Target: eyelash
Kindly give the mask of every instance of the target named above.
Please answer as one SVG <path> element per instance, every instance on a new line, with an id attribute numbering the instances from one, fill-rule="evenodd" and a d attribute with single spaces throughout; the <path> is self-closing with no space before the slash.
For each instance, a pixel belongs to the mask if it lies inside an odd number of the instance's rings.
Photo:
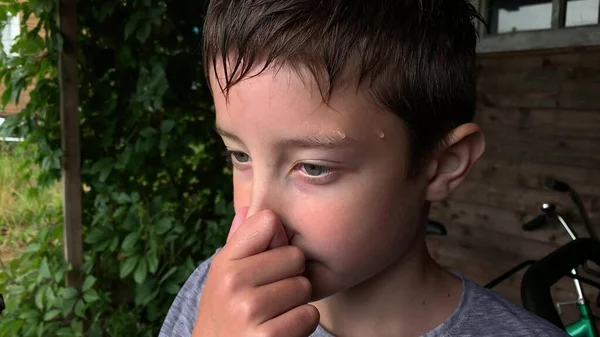
<path id="1" fill-rule="evenodd" d="M 294 166 L 293 171 L 302 171 L 302 168 L 307 165 L 316 167 L 324 170 L 326 174 L 318 176 L 311 176 L 304 172 L 303 173 L 304 178 L 310 183 L 318 185 L 320 184 L 324 184 L 330 180 L 336 175 L 337 171 L 333 168 L 327 167 L 321 165 L 306 163 L 299 163 Z M 236 162 L 234 155 L 237 154 L 246 154 L 240 151 L 227 150 L 223 152 L 223 153 L 229 165 L 235 167 L 235 165 L 245 165 L 245 162 L 241 163 Z"/>

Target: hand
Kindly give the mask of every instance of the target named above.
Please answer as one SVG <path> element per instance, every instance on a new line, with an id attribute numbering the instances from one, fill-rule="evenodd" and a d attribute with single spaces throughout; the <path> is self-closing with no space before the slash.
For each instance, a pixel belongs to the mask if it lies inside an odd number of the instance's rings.
<path id="1" fill-rule="evenodd" d="M 319 313 L 315 307 L 308 304 L 311 296 L 311 283 L 301 275 L 305 267 L 305 256 L 299 248 L 288 245 L 288 239 L 285 230 L 274 213 L 267 211 L 259 212 L 244 220 L 247 209 L 237 214 L 232 224 L 226 245 L 213 259 L 201 297 L 198 315 L 192 336 L 197 337 L 280 336 L 307 337 L 316 329 L 320 318 Z"/>

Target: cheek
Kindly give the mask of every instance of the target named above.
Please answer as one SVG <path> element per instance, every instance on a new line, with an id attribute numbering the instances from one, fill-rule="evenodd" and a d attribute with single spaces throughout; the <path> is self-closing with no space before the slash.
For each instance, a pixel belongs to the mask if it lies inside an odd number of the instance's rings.
<path id="1" fill-rule="evenodd" d="M 413 236 L 411 232 L 418 217 L 418 208 L 416 203 L 407 204 L 403 197 L 403 193 L 395 192 L 386 195 L 381 193 L 382 188 L 372 188 L 355 189 L 353 193 L 341 193 L 323 198 L 307 198 L 302 202 L 298 202 L 292 209 L 297 220 L 298 231 L 302 234 L 306 247 L 317 259 L 321 259 L 332 268 L 343 274 L 353 270 L 367 268 L 373 264 L 372 257 L 377 257 L 383 260 L 388 260 L 394 257 L 406 244 L 405 239 Z"/>

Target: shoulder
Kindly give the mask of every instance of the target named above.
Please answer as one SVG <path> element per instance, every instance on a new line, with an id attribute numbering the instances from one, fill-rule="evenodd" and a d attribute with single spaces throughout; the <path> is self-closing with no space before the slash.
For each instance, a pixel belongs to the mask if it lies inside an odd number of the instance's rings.
<path id="1" fill-rule="evenodd" d="M 200 298 L 214 254 L 199 265 L 189 277 L 175 298 L 169 310 L 159 333 L 159 337 L 190 337 L 196 320 Z M 215 252 L 216 254 L 220 249 Z"/>
<path id="2" fill-rule="evenodd" d="M 557 337 L 568 336 L 565 332 L 543 319 L 509 301 L 502 296 L 463 277 L 464 290 L 463 297 L 457 309 L 443 325 L 425 336 L 431 337 L 436 336 L 506 336 L 523 337 L 528 336 Z"/>

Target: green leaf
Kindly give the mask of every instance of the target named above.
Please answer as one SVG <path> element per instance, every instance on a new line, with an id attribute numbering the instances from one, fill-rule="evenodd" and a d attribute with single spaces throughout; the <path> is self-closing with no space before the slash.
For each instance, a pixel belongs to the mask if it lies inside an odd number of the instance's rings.
<path id="1" fill-rule="evenodd" d="M 155 25 L 159 25 L 161 23 L 163 14 L 165 13 L 166 9 L 164 8 L 158 7 L 160 8 L 153 8 L 150 10 L 148 15 L 150 22 Z"/>
<path id="2" fill-rule="evenodd" d="M 156 273 L 156 272 L 158 268 L 159 262 L 156 252 L 150 252 L 146 257 L 147 262 L 149 271 L 152 274 Z"/>
<path id="3" fill-rule="evenodd" d="M 54 273 L 54 281 L 55 283 L 59 283 L 63 280 L 64 276 L 64 272 L 62 271 L 58 271 Z"/>
<path id="4" fill-rule="evenodd" d="M 85 305 L 83 301 L 82 299 L 78 300 L 75 306 L 74 311 L 75 315 L 82 318 L 85 318 Z"/>
<path id="5" fill-rule="evenodd" d="M 61 289 L 61 296 L 65 299 L 70 299 L 74 298 L 78 295 L 78 291 L 74 288 L 72 287 L 69 287 Z M 86 280 L 87 282 L 87 279 Z"/>
<path id="6" fill-rule="evenodd" d="M 123 242 L 121 247 L 124 251 L 128 251 L 132 249 L 139 240 L 140 237 L 138 232 L 132 232 L 126 236 Z"/>
<path id="7" fill-rule="evenodd" d="M 174 295 L 178 293 L 180 289 L 180 286 L 174 283 L 168 283 L 165 287 L 165 291 L 170 294 L 172 294 Z"/>
<path id="8" fill-rule="evenodd" d="M 144 43 L 147 39 L 149 36 L 151 32 L 151 23 L 147 21 L 143 23 L 141 28 L 137 31 L 136 38 L 137 38 L 139 42 Z"/>
<path id="9" fill-rule="evenodd" d="M 92 228 L 89 233 L 85 236 L 85 242 L 90 244 L 94 244 L 104 240 L 105 234 L 104 230 L 100 228 L 96 227 L 97 228 Z"/>
<path id="10" fill-rule="evenodd" d="M 52 288 L 50 287 L 48 287 L 45 295 L 46 297 L 46 307 L 49 308 L 53 307 L 55 305 L 56 301 L 56 297 Z"/>
<path id="11" fill-rule="evenodd" d="M 45 292 L 45 288 L 39 288 L 36 293 L 35 298 L 35 303 L 36 307 L 40 310 L 44 310 L 44 306 L 43 301 Z"/>
<path id="12" fill-rule="evenodd" d="M 37 327 L 37 328 L 36 332 L 38 337 L 42 337 L 44 330 L 45 324 L 44 322 L 40 322 Z"/>
<path id="13" fill-rule="evenodd" d="M 163 133 L 167 133 L 171 131 L 175 125 L 175 121 L 171 120 L 167 120 L 163 121 L 160 128 L 160 132 Z"/>
<path id="14" fill-rule="evenodd" d="M 92 288 L 96 281 L 96 279 L 94 276 L 90 275 L 86 277 L 86 278 L 82 285 L 82 291 L 85 292 L 91 288 Z"/>
<path id="15" fill-rule="evenodd" d="M 42 279 L 48 279 L 52 278 L 52 273 L 51 275 L 50 269 L 48 265 L 48 262 L 46 257 L 44 257 L 40 265 L 40 269 L 39 272 Z"/>
<path id="16" fill-rule="evenodd" d="M 77 300 L 77 298 L 71 298 L 73 299 L 68 299 L 63 301 L 61 310 L 62 316 L 66 317 L 71 314 L 72 311 Z"/>
<path id="17" fill-rule="evenodd" d="M 145 259 L 140 259 L 134 274 L 134 281 L 138 284 L 142 284 L 145 280 L 147 276 L 147 263 Z"/>
<path id="18" fill-rule="evenodd" d="M 107 16 L 113 13 L 115 5 L 115 2 L 104 2 L 100 7 L 99 14 L 99 18 L 97 18 L 101 21 L 104 21 Z"/>
<path id="19" fill-rule="evenodd" d="M 173 218 L 169 217 L 165 217 L 158 220 L 156 224 L 155 229 L 157 234 L 162 235 L 169 231 L 172 228 L 173 224 Z"/>
<path id="20" fill-rule="evenodd" d="M 155 128 L 149 127 L 148 127 L 144 129 L 140 132 L 141 137 L 149 138 L 157 134 L 158 134 L 158 132 Z"/>
<path id="21" fill-rule="evenodd" d="M 30 320 L 38 320 L 39 316 L 40 316 L 40 312 L 36 310 L 28 310 L 22 313 L 18 316 L 20 319 L 29 321 Z"/>
<path id="22" fill-rule="evenodd" d="M 120 271 L 119 275 L 121 279 L 122 279 L 128 276 L 133 271 L 137 264 L 139 260 L 139 256 L 132 256 L 122 261 L 120 267 Z"/>
<path id="23" fill-rule="evenodd" d="M 76 336 L 82 335 L 83 329 L 83 322 L 78 320 L 72 320 L 70 324 L 71 329 L 75 332 Z"/>
<path id="24" fill-rule="evenodd" d="M 52 309 L 54 310 L 51 310 L 44 315 L 44 321 L 49 321 L 57 317 L 60 313 L 60 311 L 56 309 Z"/>
<path id="25" fill-rule="evenodd" d="M 104 158 L 92 165 L 91 172 L 93 174 L 98 174 L 99 172 L 99 178 L 100 182 L 105 182 L 107 178 L 110 174 L 114 167 L 114 162 L 112 158 Z"/>
<path id="26" fill-rule="evenodd" d="M 178 267 L 172 267 L 169 271 L 164 274 L 159 281 L 159 284 L 161 284 L 165 281 L 178 270 Z"/>
<path id="27" fill-rule="evenodd" d="M 111 250 L 109 251 L 114 251 L 118 248 L 119 242 L 119 238 L 115 237 L 111 240 L 111 241 L 109 249 Z"/>
<path id="28" fill-rule="evenodd" d="M 138 24 L 141 17 L 139 13 L 135 13 L 127 22 L 125 26 L 124 37 L 126 41 L 136 29 Z"/>
<path id="29" fill-rule="evenodd" d="M 32 253 L 38 251 L 40 249 L 40 245 L 36 243 L 31 243 L 33 244 L 29 244 L 27 248 L 24 251 L 24 253 Z"/>
<path id="30" fill-rule="evenodd" d="M 116 198 L 116 200 L 119 204 L 123 204 L 130 203 L 132 202 L 131 196 L 126 193 L 119 193 Z"/>
<path id="31" fill-rule="evenodd" d="M 99 298 L 99 296 L 96 290 L 94 289 L 90 289 L 90 290 L 84 293 L 83 297 L 87 304 L 92 303 L 98 300 Z"/>
<path id="32" fill-rule="evenodd" d="M 143 306 L 150 302 L 153 298 L 153 292 L 160 289 L 156 285 L 156 281 L 151 278 L 147 278 L 143 283 L 135 287 L 135 295 L 134 299 L 137 306 Z"/>

